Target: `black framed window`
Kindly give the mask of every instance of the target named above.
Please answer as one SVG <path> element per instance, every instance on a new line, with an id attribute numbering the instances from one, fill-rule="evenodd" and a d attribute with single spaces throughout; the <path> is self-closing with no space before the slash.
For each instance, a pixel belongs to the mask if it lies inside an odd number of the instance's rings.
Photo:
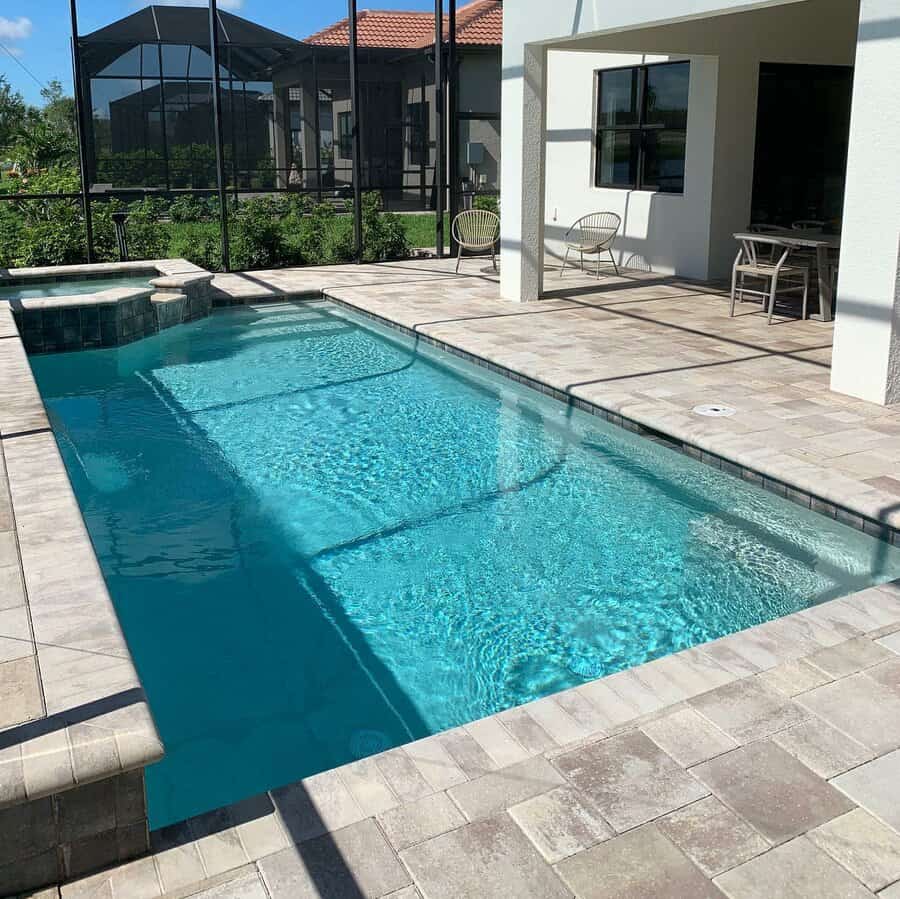
<path id="1" fill-rule="evenodd" d="M 408 102 L 407 107 L 407 114 L 409 130 L 408 135 L 409 165 L 414 166 L 421 166 L 428 165 L 429 145 L 429 102 Z"/>
<path id="2" fill-rule="evenodd" d="M 350 112 L 340 112 L 338 115 L 338 143 L 339 155 L 341 158 L 348 159 L 352 158 L 352 124 Z"/>
<path id="3" fill-rule="evenodd" d="M 597 72 L 597 121 L 594 184 L 598 187 L 641 189 L 683 194 L 690 62 L 674 62 L 605 70 Z"/>

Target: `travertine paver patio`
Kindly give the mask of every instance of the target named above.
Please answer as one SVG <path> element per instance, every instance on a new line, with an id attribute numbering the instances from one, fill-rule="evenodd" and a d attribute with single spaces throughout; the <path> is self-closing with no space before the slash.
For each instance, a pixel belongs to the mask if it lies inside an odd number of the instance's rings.
<path id="1" fill-rule="evenodd" d="M 296 899 L 300 897 L 421 899 L 673 897 L 851 899 L 900 893 L 900 581 L 825 604 L 307 779 L 153 833 L 154 855 L 61 887 L 62 898 L 196 896 L 205 899 Z"/>

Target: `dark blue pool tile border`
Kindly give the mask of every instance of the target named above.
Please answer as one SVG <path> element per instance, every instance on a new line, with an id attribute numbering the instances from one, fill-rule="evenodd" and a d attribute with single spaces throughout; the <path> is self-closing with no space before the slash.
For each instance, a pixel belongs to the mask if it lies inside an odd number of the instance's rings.
<path id="1" fill-rule="evenodd" d="M 0 287 L 13 287 L 34 285 L 48 283 L 57 283 L 75 281 L 105 280 L 117 277 L 141 277 L 146 275 L 148 279 L 159 275 L 157 269 L 151 266 L 145 269 L 125 269 L 120 272 L 110 271 L 105 271 L 51 275 L 37 275 L 25 276 L 3 275 L 0 279 Z"/>
<path id="2" fill-rule="evenodd" d="M 752 469 L 735 463 L 726 458 L 652 428 L 595 404 L 472 353 L 347 302 L 324 291 L 322 296 L 339 306 L 414 339 L 525 386 L 566 405 L 596 416 L 626 430 L 657 442 L 731 475 L 735 476 L 799 505 L 891 544 L 900 547 L 900 530 L 864 516 Z M 265 298 L 283 302 L 290 297 Z M 261 302 L 259 297 L 246 302 Z"/>

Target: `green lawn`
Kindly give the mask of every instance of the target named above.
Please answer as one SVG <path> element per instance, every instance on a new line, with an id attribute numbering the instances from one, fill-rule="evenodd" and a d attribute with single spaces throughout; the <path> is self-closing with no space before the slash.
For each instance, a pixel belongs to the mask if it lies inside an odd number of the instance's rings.
<path id="1" fill-rule="evenodd" d="M 418 214 L 405 214 L 400 217 L 412 248 L 435 248 L 435 232 L 436 216 L 432 213 L 420 213 Z M 445 246 L 449 247 L 450 222 L 449 215 L 444 215 L 444 228 Z"/>

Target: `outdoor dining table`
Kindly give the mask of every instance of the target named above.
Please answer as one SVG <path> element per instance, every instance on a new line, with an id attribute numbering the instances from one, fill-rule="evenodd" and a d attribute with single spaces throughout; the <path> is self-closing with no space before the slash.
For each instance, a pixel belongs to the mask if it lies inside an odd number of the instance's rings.
<path id="1" fill-rule="evenodd" d="M 828 234 L 814 230 L 800 230 L 784 229 L 775 231 L 767 231 L 766 236 L 774 238 L 787 246 L 797 248 L 801 247 L 814 249 L 816 253 L 816 264 L 818 279 L 818 291 L 820 303 L 820 312 L 809 317 L 813 319 L 827 322 L 833 320 L 834 302 L 834 293 L 831 263 L 829 257 L 829 251 L 839 249 L 840 245 L 840 234 Z M 761 235 L 751 232 L 738 232 L 733 235 L 738 240 L 753 240 Z"/>

